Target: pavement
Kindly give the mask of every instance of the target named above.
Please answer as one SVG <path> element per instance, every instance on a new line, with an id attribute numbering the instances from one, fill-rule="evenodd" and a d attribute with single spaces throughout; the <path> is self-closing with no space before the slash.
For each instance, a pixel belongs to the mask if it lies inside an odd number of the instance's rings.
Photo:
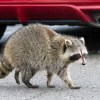
<path id="1" fill-rule="evenodd" d="M 81 86 L 81 88 L 77 90 L 73 90 L 68 87 L 57 75 L 54 75 L 53 79 L 52 80 L 52 84 L 56 86 L 55 88 L 47 88 L 46 85 L 47 78 L 46 75 L 46 71 L 41 71 L 36 74 L 31 80 L 31 83 L 37 85 L 41 86 L 40 87 L 36 89 L 32 89 L 28 88 L 21 82 L 21 84 L 20 85 L 16 84 L 15 80 L 14 79 L 14 71 L 9 74 L 5 79 L 1 79 L 0 82 L 0 100 L 100 100 L 100 54 L 89 54 L 87 57 L 87 64 L 84 66 L 81 65 L 77 63 L 74 63 L 70 65 L 70 70 L 71 76 L 74 82 L 77 86 Z"/>
<path id="2" fill-rule="evenodd" d="M 94 54 L 89 53 L 89 55 L 87 57 L 87 64 L 84 66 L 83 66 L 78 63 L 77 62 L 70 65 L 70 71 L 71 77 L 74 82 L 77 86 L 81 86 L 81 88 L 77 90 L 73 90 L 68 87 L 57 75 L 54 75 L 53 79 L 52 80 L 52 84 L 56 86 L 55 88 L 47 88 L 46 83 L 47 79 L 46 75 L 47 75 L 46 71 L 41 71 L 36 74 L 31 80 L 31 83 L 35 85 L 39 85 L 40 87 L 36 89 L 27 88 L 21 81 L 21 83 L 20 85 L 16 84 L 14 77 L 14 70 L 4 79 L 0 79 L 0 100 L 100 100 L 100 53 L 96 53 Z M 0 54 L 1 59 L 2 58 L 2 54 Z"/>

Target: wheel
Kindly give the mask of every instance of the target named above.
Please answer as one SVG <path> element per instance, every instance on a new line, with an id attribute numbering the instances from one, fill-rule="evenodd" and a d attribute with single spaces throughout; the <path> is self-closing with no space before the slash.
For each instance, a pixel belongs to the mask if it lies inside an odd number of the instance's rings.
<path id="1" fill-rule="evenodd" d="M 6 26 L 8 25 L 4 25 L 0 24 L 0 40 L 4 34 L 4 33 L 6 29 Z"/>

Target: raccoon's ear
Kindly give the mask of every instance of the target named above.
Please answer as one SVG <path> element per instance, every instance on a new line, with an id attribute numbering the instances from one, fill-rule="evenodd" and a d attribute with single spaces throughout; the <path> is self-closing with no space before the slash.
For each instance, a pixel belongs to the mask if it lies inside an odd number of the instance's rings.
<path id="1" fill-rule="evenodd" d="M 67 49 L 68 48 L 72 46 L 72 42 L 70 40 L 66 39 L 64 45 L 63 50 L 63 52 L 64 54 Z"/>
<path id="2" fill-rule="evenodd" d="M 71 47 L 72 45 L 72 41 L 68 39 L 66 39 L 65 42 L 66 47 Z"/>
<path id="3" fill-rule="evenodd" d="M 85 41 L 84 37 L 79 38 L 80 41 L 85 45 Z"/>

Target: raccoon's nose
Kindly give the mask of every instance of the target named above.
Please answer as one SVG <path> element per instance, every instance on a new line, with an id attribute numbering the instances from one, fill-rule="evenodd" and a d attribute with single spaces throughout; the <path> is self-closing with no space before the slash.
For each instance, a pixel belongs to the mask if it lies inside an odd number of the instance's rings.
<path id="1" fill-rule="evenodd" d="M 86 60 L 83 56 L 82 59 L 82 65 L 86 65 Z"/>

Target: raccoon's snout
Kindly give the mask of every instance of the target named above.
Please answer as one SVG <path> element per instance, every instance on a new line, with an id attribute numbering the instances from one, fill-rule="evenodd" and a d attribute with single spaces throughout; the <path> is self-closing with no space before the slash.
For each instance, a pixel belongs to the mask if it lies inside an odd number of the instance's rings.
<path id="1" fill-rule="evenodd" d="M 72 56 L 71 55 L 69 59 L 71 60 L 69 61 L 74 61 L 80 59 L 81 57 L 81 55 L 80 54 L 76 54 Z"/>
<path id="2" fill-rule="evenodd" d="M 82 65 L 86 65 L 86 61 L 85 58 L 82 57 Z"/>

